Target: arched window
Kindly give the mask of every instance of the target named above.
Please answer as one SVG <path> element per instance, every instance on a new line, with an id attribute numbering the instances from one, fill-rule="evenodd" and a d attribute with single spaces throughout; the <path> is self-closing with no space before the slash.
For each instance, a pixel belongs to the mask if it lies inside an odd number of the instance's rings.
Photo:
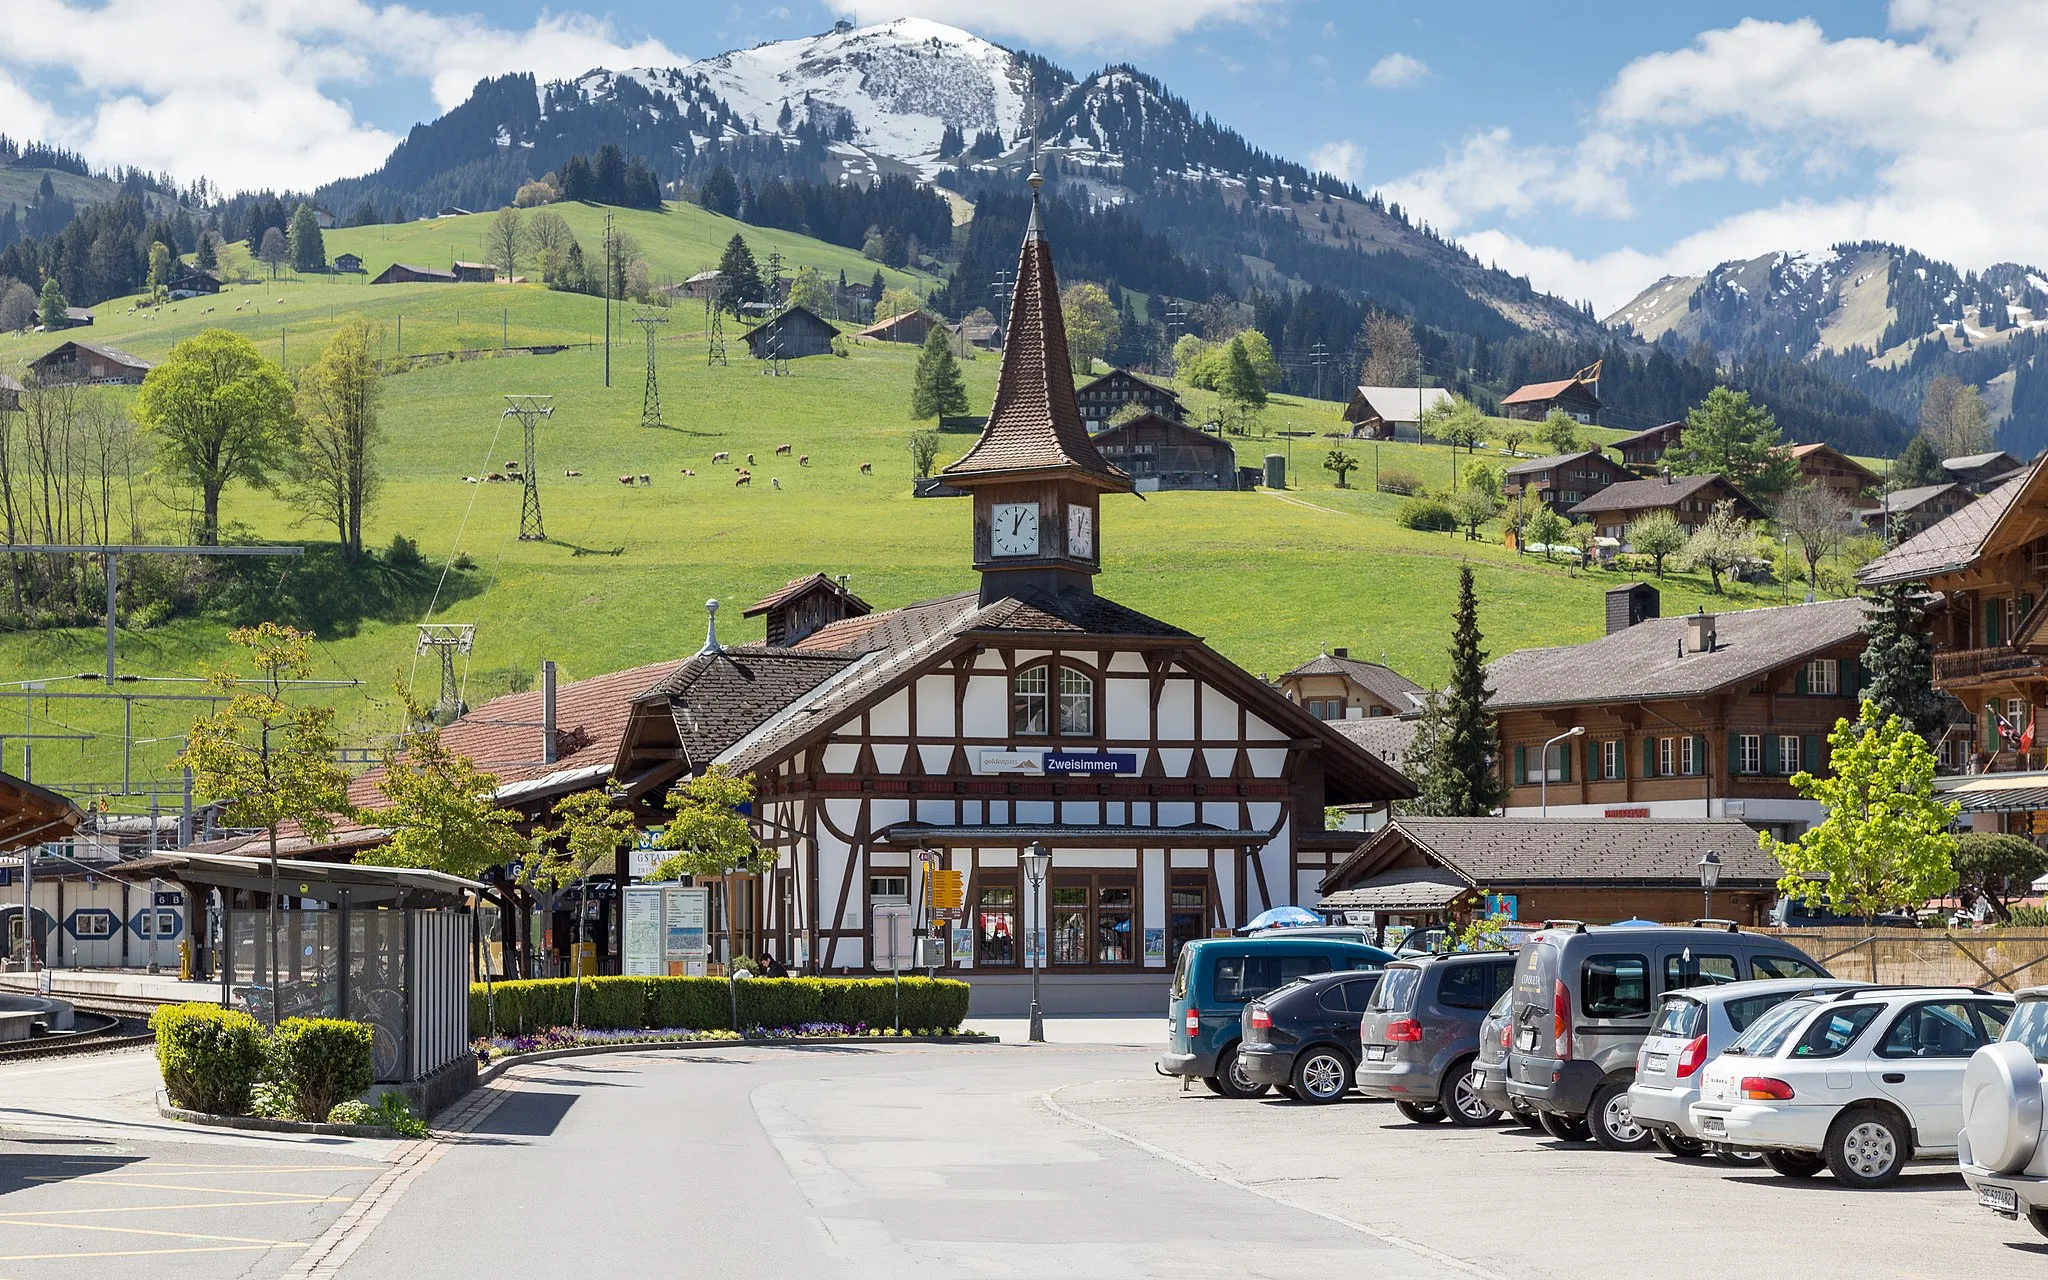
<path id="1" fill-rule="evenodd" d="M 1094 732 L 1094 680 L 1074 667 L 1059 666 L 1056 691 L 1053 685 L 1053 664 L 1043 663 L 1017 672 L 1013 678 L 1013 731 L 1019 735 L 1043 735 L 1055 732 L 1068 736 L 1091 736 Z"/>

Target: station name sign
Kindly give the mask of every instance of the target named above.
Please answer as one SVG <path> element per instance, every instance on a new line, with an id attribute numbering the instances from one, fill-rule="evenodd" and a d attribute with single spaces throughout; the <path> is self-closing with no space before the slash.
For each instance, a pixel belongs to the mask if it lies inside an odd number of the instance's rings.
<path id="1" fill-rule="evenodd" d="M 984 774 L 1002 774 L 1036 776 L 1098 776 L 1135 775 L 1138 771 L 1138 756 L 1133 752 L 1086 752 L 1053 750 L 991 751 L 980 752 L 980 771 Z"/>

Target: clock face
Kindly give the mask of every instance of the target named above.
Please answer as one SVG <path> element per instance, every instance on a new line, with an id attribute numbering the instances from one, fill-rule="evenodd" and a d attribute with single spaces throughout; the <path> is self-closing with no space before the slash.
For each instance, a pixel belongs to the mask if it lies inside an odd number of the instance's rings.
<path id="1" fill-rule="evenodd" d="M 1083 506 L 1072 506 L 1067 509 L 1067 547 L 1069 555 L 1092 558 L 1094 551 L 1093 511 Z"/>
<path id="2" fill-rule="evenodd" d="M 1031 556 L 1039 553 L 1039 508 L 1035 502 L 993 504 L 991 511 L 991 551 L 998 556 Z"/>

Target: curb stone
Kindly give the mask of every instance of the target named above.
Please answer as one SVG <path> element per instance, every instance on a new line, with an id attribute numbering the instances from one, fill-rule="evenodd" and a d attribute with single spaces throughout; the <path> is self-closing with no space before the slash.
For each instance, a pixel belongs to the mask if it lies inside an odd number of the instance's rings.
<path id="1" fill-rule="evenodd" d="M 688 1041 L 649 1041 L 579 1046 L 498 1057 L 478 1071 L 477 1084 L 481 1087 L 515 1066 L 567 1057 L 638 1051 L 696 1051 L 740 1047 L 802 1047 L 818 1045 L 855 1045 L 919 1044 L 982 1045 L 1002 1043 L 998 1036 L 984 1034 L 965 1034 L 948 1036 L 930 1036 L 766 1038 L 735 1038 Z"/>
<path id="2" fill-rule="evenodd" d="M 164 1089 L 155 1092 L 156 1110 L 163 1117 L 189 1123 L 237 1130 L 380 1139 L 400 1139 L 401 1135 L 390 1129 L 376 1125 L 301 1122 L 250 1116 L 233 1116 L 187 1110 L 173 1105 Z"/>

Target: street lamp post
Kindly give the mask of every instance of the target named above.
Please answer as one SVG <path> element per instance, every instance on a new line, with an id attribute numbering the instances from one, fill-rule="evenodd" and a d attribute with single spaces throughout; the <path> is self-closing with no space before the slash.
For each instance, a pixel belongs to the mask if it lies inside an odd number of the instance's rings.
<path id="1" fill-rule="evenodd" d="M 1041 842 L 1032 842 L 1020 859 L 1031 891 L 1029 907 L 1030 915 L 1026 922 L 1026 957 L 1031 965 L 1031 993 L 1028 1040 L 1032 1043 L 1043 1043 L 1045 1038 L 1040 1000 L 1040 974 L 1045 962 L 1043 932 L 1038 923 L 1041 917 L 1042 890 L 1051 860 L 1050 849 Z"/>
<path id="2" fill-rule="evenodd" d="M 1717 884 L 1720 867 L 1720 860 L 1717 852 L 1710 850 L 1702 855 L 1698 865 L 1700 882 L 1703 890 L 1704 908 L 1704 918 L 1712 919 L 1712 895 Z"/>
<path id="3" fill-rule="evenodd" d="M 1547 787 L 1549 771 L 1548 754 L 1551 747 L 1562 741 L 1583 736 L 1585 732 L 1584 726 L 1576 725 L 1567 731 L 1549 739 L 1543 745 L 1539 760 L 1541 816 L 1547 816 Z"/>

